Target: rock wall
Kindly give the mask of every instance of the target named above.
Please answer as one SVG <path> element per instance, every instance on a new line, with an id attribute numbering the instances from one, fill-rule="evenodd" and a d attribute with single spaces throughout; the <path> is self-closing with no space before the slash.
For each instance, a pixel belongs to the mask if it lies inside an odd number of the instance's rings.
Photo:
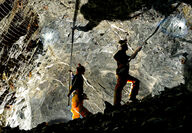
<path id="1" fill-rule="evenodd" d="M 81 0 L 79 4 L 79 10 L 76 21 L 76 28 L 74 32 L 74 42 L 72 64 L 73 72 L 79 62 L 86 67 L 85 78 L 85 92 L 90 100 L 85 101 L 85 105 L 91 112 L 95 113 L 104 111 L 104 100 L 113 103 L 113 92 L 116 82 L 116 74 L 115 76 L 116 63 L 113 58 L 113 56 L 119 48 L 118 39 L 128 38 L 129 49 L 127 54 L 131 55 L 134 49 L 139 46 L 144 45 L 136 58 L 131 61 L 130 74 L 141 81 L 138 98 L 141 99 L 149 94 L 157 95 L 167 87 L 171 88 L 177 86 L 182 83 L 186 83 L 191 88 L 190 64 L 191 60 L 192 41 L 190 26 L 191 28 L 191 17 L 187 18 L 188 26 L 188 34 L 183 38 L 177 38 L 161 32 L 161 27 L 153 37 L 149 39 L 147 45 L 142 42 L 153 33 L 160 22 L 167 16 L 171 14 L 176 15 L 179 13 L 188 14 L 191 10 L 191 3 L 168 3 L 164 1 L 158 0 L 149 4 L 141 0 L 136 2 L 131 5 L 126 3 L 131 3 L 127 0 L 117 4 L 111 2 L 111 9 L 107 6 L 105 7 L 106 2 L 92 0 Z M 29 76 L 26 75 L 20 78 L 15 84 L 17 88 L 16 95 L 18 101 L 13 107 L 6 111 L 6 124 L 14 127 L 19 125 L 21 129 L 29 129 L 38 125 L 39 123 L 51 121 L 67 121 L 71 119 L 70 107 L 67 106 L 67 98 L 69 78 L 68 73 L 70 61 L 72 34 L 73 18 L 75 10 L 75 0 L 29 0 L 27 6 L 32 7 L 34 11 L 38 14 L 39 22 L 39 31 L 34 40 L 39 38 L 42 46 L 42 52 L 36 54 L 32 69 Z M 127 103 L 130 90 L 128 84 L 124 89 L 122 103 Z M 184 53 L 188 53 L 187 58 L 187 65 L 183 65 L 180 60 Z M 21 96 L 25 97 L 19 102 Z M 98 18 L 93 15 L 97 13 Z M 139 8 L 135 7 L 140 4 Z M 124 8 L 120 8 L 122 5 Z"/>

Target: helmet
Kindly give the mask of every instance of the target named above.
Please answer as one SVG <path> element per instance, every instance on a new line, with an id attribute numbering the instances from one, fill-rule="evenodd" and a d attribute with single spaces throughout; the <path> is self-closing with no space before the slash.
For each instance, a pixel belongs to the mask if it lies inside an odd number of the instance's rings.
<path id="1" fill-rule="evenodd" d="M 85 67 L 83 66 L 79 63 L 77 68 L 76 68 L 79 73 L 84 73 L 85 71 Z"/>
<path id="2" fill-rule="evenodd" d="M 127 39 L 123 39 L 125 40 L 119 40 L 119 43 L 121 47 L 127 46 Z"/>

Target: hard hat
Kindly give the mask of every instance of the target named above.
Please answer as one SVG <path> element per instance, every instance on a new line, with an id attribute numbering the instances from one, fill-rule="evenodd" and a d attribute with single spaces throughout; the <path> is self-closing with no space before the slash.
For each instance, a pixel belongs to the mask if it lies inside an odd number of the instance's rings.
<path id="1" fill-rule="evenodd" d="M 127 46 L 127 39 L 123 39 L 125 40 L 119 40 L 119 43 L 121 47 Z"/>
<path id="2" fill-rule="evenodd" d="M 77 68 L 76 68 L 78 72 L 84 73 L 85 71 L 85 67 L 83 66 L 79 63 Z"/>

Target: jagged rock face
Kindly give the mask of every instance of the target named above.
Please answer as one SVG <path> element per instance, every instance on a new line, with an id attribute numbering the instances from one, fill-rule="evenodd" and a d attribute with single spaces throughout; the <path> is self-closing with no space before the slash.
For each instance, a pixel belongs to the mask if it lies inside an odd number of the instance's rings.
<path id="1" fill-rule="evenodd" d="M 16 89 L 16 102 L 12 108 L 3 112 L 6 117 L 5 124 L 14 127 L 19 125 L 21 129 L 29 129 L 36 126 L 40 123 L 51 121 L 67 121 L 71 119 L 70 107 L 67 106 L 67 98 L 69 79 L 69 73 L 68 73 L 70 61 L 72 36 L 71 32 L 73 24 L 73 19 L 75 7 L 75 0 L 28 0 L 25 7 L 32 7 L 34 12 L 38 13 L 38 34 L 33 40 L 37 46 L 44 45 L 40 48 L 41 52 L 34 53 L 35 57 L 30 66 L 30 75 L 22 74 L 18 81 L 13 82 Z M 127 54 L 132 54 L 132 49 L 144 44 L 142 42 L 153 32 L 161 20 L 169 13 L 177 14 L 169 7 L 175 7 L 175 3 L 169 3 L 159 0 L 148 5 L 144 1 L 140 1 L 142 6 L 139 8 L 132 8 L 121 3 L 124 7 L 123 10 L 119 10 L 120 4 L 110 3 L 118 9 L 119 13 L 115 14 L 113 9 L 110 13 L 105 11 L 104 6 L 99 6 L 106 3 L 101 1 L 91 0 L 87 1 L 83 0 L 79 2 L 79 10 L 76 21 L 77 28 L 74 32 L 74 42 L 72 64 L 73 72 L 79 62 L 86 67 L 84 91 L 90 99 L 85 101 L 85 105 L 92 113 L 103 112 L 104 108 L 104 100 L 113 103 L 113 92 L 116 82 L 115 72 L 116 66 L 113 56 L 118 49 L 118 41 L 122 38 L 127 38 L 130 48 Z M 192 56 L 190 51 L 192 50 L 192 44 L 191 30 L 188 29 L 188 34 L 183 38 L 175 38 L 161 32 L 161 26 L 157 33 L 145 45 L 134 60 L 131 61 L 130 73 L 141 81 L 138 98 L 142 98 L 149 94 L 155 95 L 160 93 L 166 87 L 172 88 L 184 82 L 191 89 L 191 65 Z M 183 12 L 184 16 L 191 13 L 191 3 L 182 3 L 178 8 L 178 12 Z M 122 103 L 127 102 L 130 90 L 128 84 L 124 89 Z M 183 53 L 188 53 L 186 64 L 181 64 L 181 60 Z M 101 15 L 99 18 L 95 18 L 91 11 L 93 10 Z M 191 26 L 191 18 L 187 16 L 188 28 Z M 21 36 L 18 44 L 24 44 Z M 124 15 L 126 17 L 117 17 L 112 15 Z M 34 40 L 37 38 L 41 39 L 39 43 Z M 162 2 L 162 6 L 158 6 L 157 2 Z M 32 45 L 30 50 L 34 51 Z M 129 0 L 123 1 L 129 3 Z M 129 13 L 126 11 L 130 8 Z M 155 4 L 155 8 L 151 7 Z M 98 8 L 90 8 L 95 6 Z M 164 11 L 169 9 L 169 12 Z M 164 6 L 168 4 L 170 6 Z M 89 10 L 84 9 L 89 8 Z"/>

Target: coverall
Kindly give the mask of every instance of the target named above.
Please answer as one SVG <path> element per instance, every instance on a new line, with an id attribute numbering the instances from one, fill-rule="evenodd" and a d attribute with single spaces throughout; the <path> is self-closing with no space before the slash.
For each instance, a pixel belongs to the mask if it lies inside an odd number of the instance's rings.
<path id="1" fill-rule="evenodd" d="M 83 94 L 83 86 L 84 80 L 81 74 L 76 74 L 73 79 L 72 82 L 72 87 L 70 91 L 73 92 L 72 102 L 72 106 L 71 111 L 73 114 L 72 119 L 80 118 L 80 114 L 82 117 L 86 117 L 86 116 L 91 114 L 83 105 L 83 99 L 84 101 Z"/>

